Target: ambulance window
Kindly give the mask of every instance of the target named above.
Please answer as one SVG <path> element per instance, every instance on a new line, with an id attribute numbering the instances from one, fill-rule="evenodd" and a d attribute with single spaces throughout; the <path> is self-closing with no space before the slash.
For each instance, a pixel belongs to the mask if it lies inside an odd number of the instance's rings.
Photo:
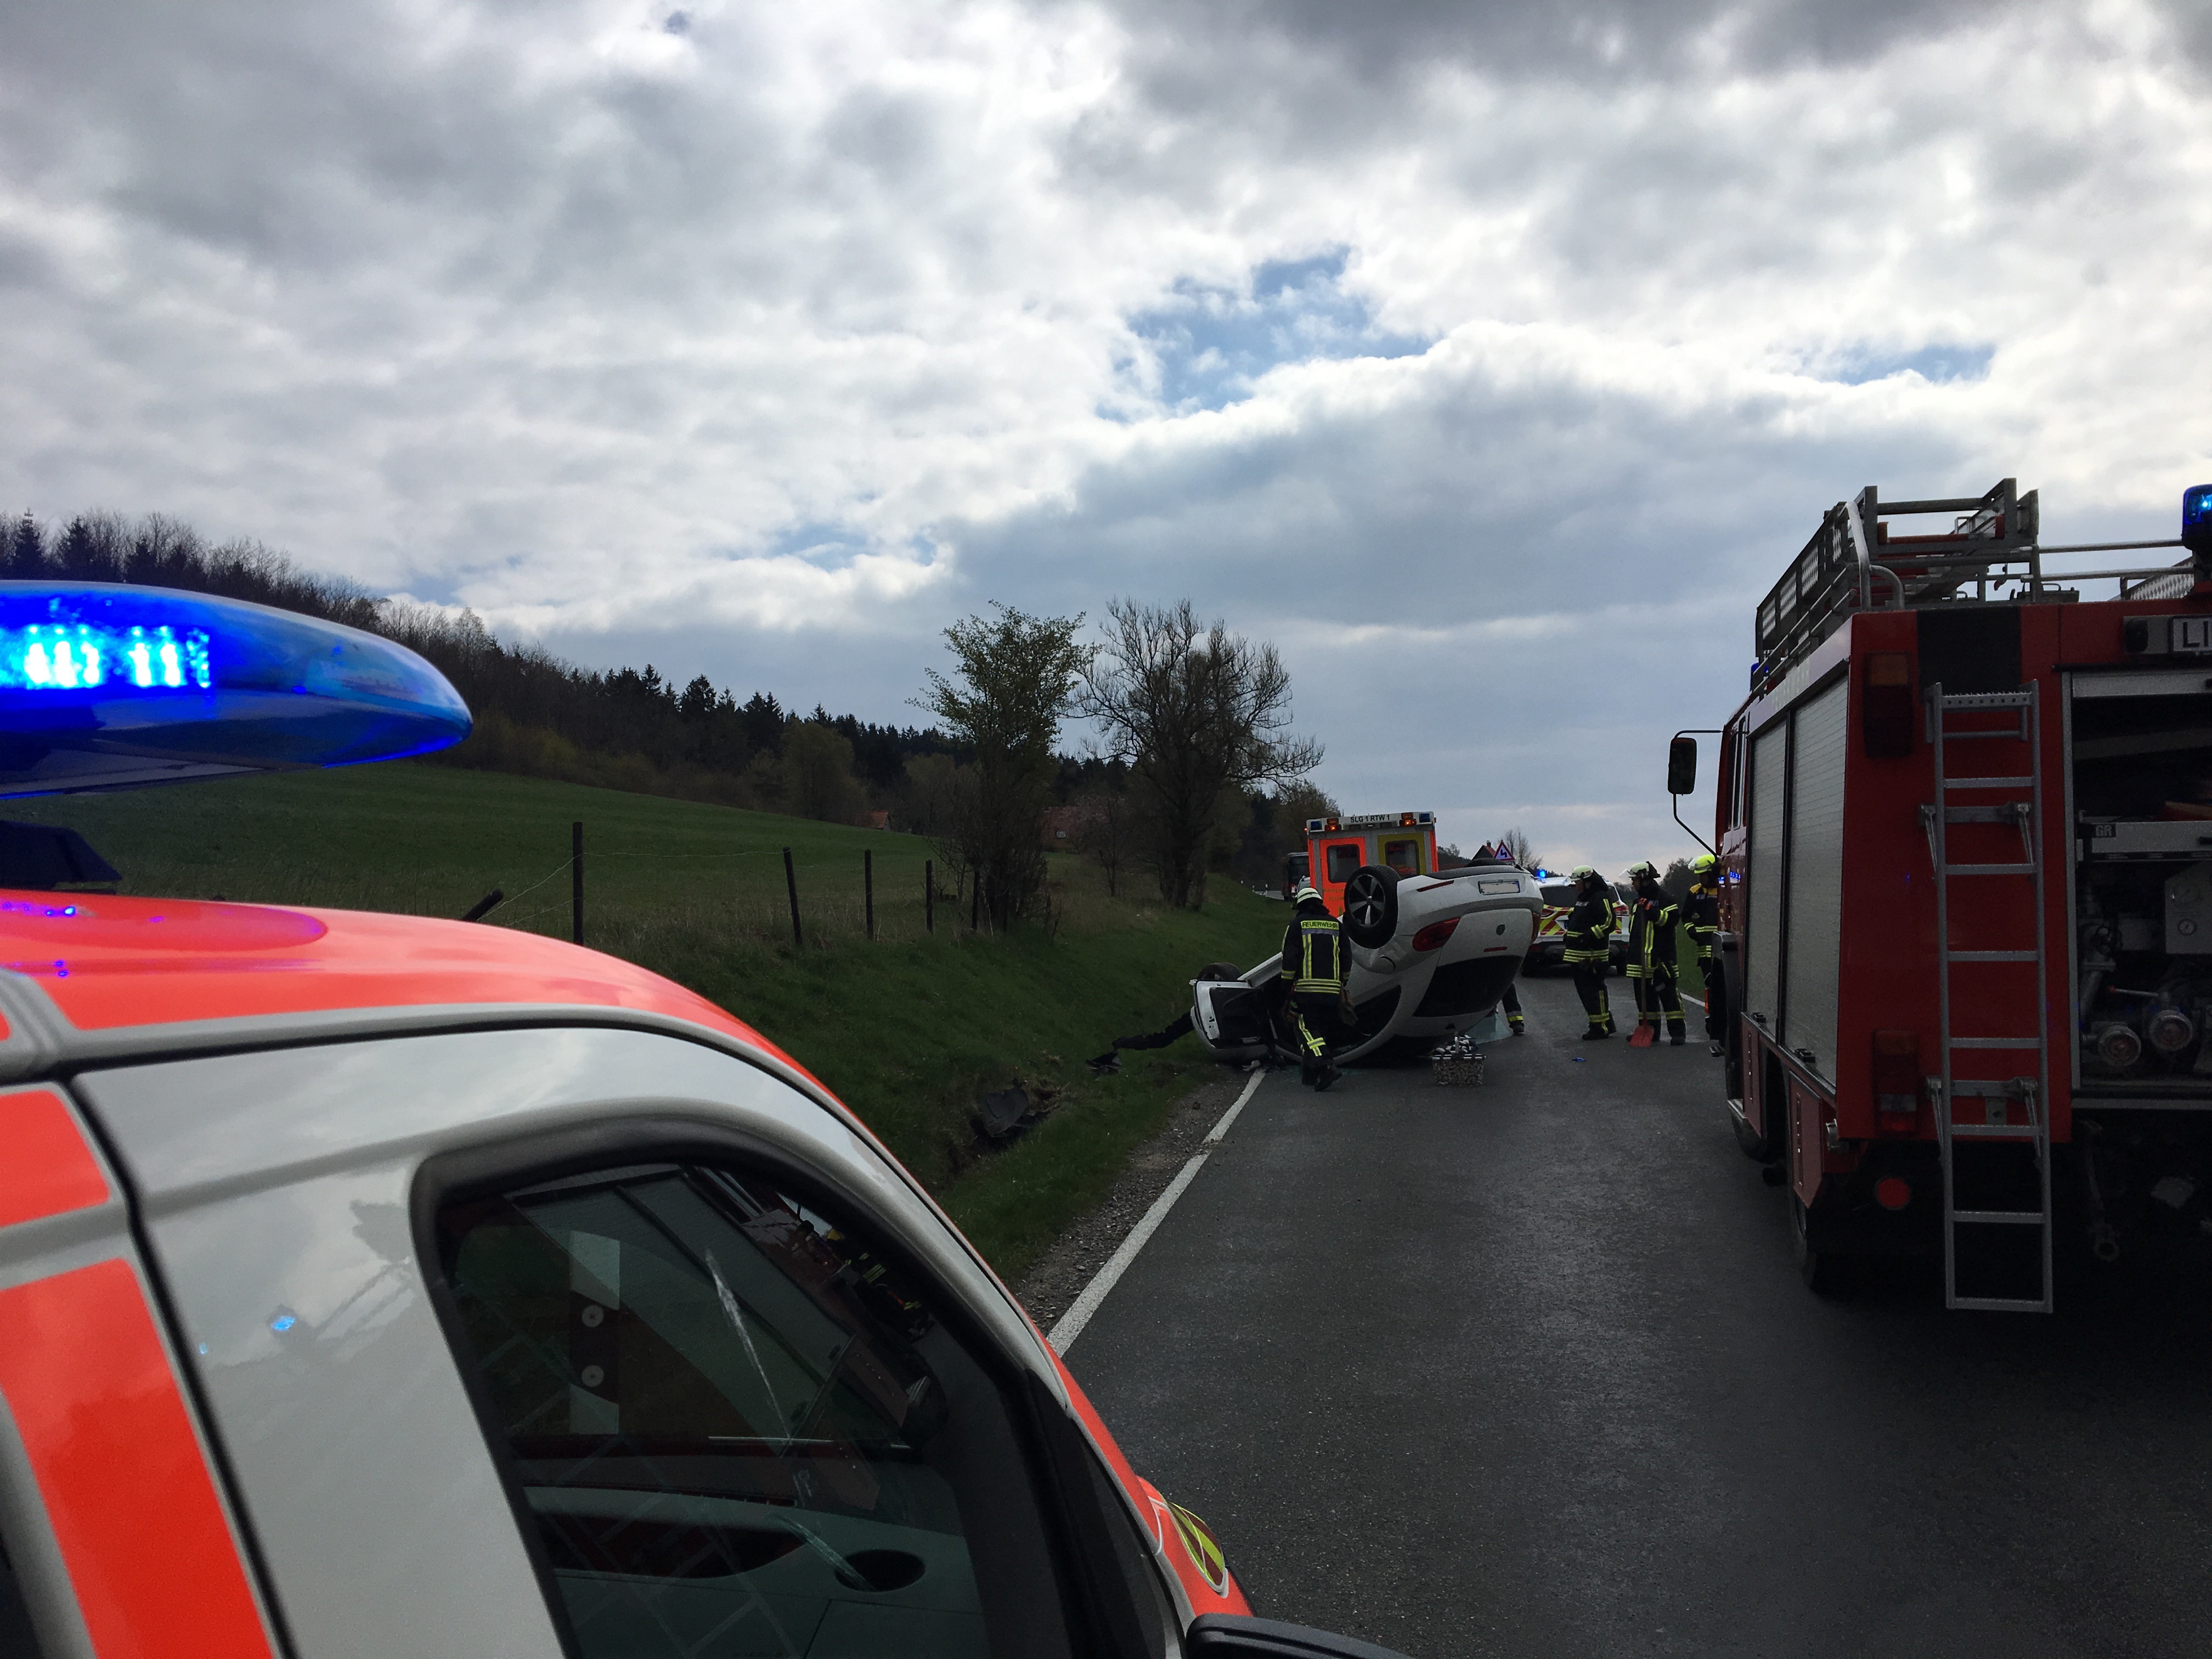
<path id="1" fill-rule="evenodd" d="M 1326 848 L 1326 878 L 1330 883 L 1339 884 L 1348 881 L 1361 866 L 1364 858 L 1364 844 L 1359 842 L 1332 843 Z"/>
<path id="2" fill-rule="evenodd" d="M 862 1653 L 1066 1656 L 1070 1649 L 1028 1468 L 1000 1389 L 896 1266 L 817 1206 L 763 1177 L 691 1165 L 659 1164 L 562 1181 L 450 1206 L 440 1217 L 441 1249 L 465 1357 L 472 1362 L 574 1647 L 583 1659 Z"/>
<path id="3" fill-rule="evenodd" d="M 1391 869 L 1401 874 L 1419 874 L 1419 844 L 1417 840 L 1406 838 L 1388 840 L 1383 844 L 1383 862 Z"/>
<path id="4" fill-rule="evenodd" d="M 40 1659 L 42 1650 L 31 1624 L 22 1589 L 6 1551 L 4 1542 L 0 1542 L 0 1655 L 10 1656 L 12 1659 Z"/>

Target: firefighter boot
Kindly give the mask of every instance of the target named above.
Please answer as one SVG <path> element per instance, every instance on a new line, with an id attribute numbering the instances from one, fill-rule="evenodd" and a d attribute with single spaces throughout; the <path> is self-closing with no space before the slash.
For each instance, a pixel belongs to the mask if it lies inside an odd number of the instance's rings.
<path id="1" fill-rule="evenodd" d="M 1511 1036 L 1517 1037 L 1525 1035 L 1525 1027 L 1523 1016 L 1521 1012 L 1514 1012 L 1508 1014 L 1508 1022 Z"/>

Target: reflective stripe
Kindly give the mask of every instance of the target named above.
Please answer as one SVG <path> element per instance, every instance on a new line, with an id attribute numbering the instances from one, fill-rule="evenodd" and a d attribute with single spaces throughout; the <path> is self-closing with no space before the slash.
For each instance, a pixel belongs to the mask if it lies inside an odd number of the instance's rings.
<path id="1" fill-rule="evenodd" d="M 111 1260 L 0 1291 L 0 1381 L 94 1650 L 105 1659 L 239 1659 L 271 1653 L 271 1644 L 164 1347 L 134 1272 L 124 1260 Z"/>
<path id="2" fill-rule="evenodd" d="M 0 1146 L 7 1149 L 0 1162 L 0 1227 L 101 1204 L 110 1197 L 107 1184 L 66 1103 L 51 1090 L 40 1088 L 0 1095 Z"/>
<path id="3" fill-rule="evenodd" d="M 1297 981 L 1299 988 L 1317 993 L 1338 991 L 1342 986 L 1339 924 L 1333 919 L 1301 919 L 1301 962 Z M 1328 942 L 1330 974 L 1317 974 L 1315 966 L 1315 948 L 1317 941 L 1325 937 Z"/>

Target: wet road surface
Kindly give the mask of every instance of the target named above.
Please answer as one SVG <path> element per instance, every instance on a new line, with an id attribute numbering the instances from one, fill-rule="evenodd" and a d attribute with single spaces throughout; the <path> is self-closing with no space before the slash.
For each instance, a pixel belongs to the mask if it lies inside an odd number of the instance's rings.
<path id="1" fill-rule="evenodd" d="M 2057 1316 L 1946 1313 L 1933 1275 L 1900 1270 L 1840 1301 L 1814 1297 L 1794 1270 L 1784 1198 L 1735 1147 L 1704 1044 L 1645 1051 L 1577 1041 L 1583 1020 L 1566 981 L 1524 981 L 1530 1036 L 1489 1045 L 1489 1082 L 1476 1091 L 1432 1087 L 1425 1068 L 1358 1072 L 1322 1097 L 1273 1075 L 1067 1355 L 1137 1467 L 1216 1528 L 1257 1613 L 1362 1636 L 1424 1659 L 1455 1654 L 2126 1655 L 2212 1652 L 2212 1303 L 2201 1286 L 2147 1275 L 2062 1283 Z"/>

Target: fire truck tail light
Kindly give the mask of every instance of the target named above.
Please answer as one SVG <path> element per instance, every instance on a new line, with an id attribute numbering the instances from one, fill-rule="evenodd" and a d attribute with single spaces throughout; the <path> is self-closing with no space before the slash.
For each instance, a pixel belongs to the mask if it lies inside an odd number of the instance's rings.
<path id="1" fill-rule="evenodd" d="M 1870 652 L 1863 658 L 1861 696 L 1863 749 L 1868 758 L 1908 758 L 1915 750 L 1911 655 L 1904 652 Z"/>
<path id="2" fill-rule="evenodd" d="M 1451 937 L 1461 918 L 1454 916 L 1429 925 L 1418 931 L 1413 938 L 1412 947 L 1415 951 L 1425 951 L 1439 948 Z"/>
<path id="3" fill-rule="evenodd" d="M 1874 1195 L 1880 1206 L 1893 1212 L 1902 1211 L 1909 1206 L 1912 1195 L 1911 1184 L 1900 1177 L 1890 1176 L 1875 1182 Z"/>
<path id="4" fill-rule="evenodd" d="M 1872 1079 L 1876 1108 L 1886 1132 L 1908 1132 L 1917 1124 L 1922 1075 L 1919 1035 L 1915 1030 L 1881 1029 L 1872 1032 Z M 1891 1121 L 1903 1118 L 1901 1125 Z"/>

